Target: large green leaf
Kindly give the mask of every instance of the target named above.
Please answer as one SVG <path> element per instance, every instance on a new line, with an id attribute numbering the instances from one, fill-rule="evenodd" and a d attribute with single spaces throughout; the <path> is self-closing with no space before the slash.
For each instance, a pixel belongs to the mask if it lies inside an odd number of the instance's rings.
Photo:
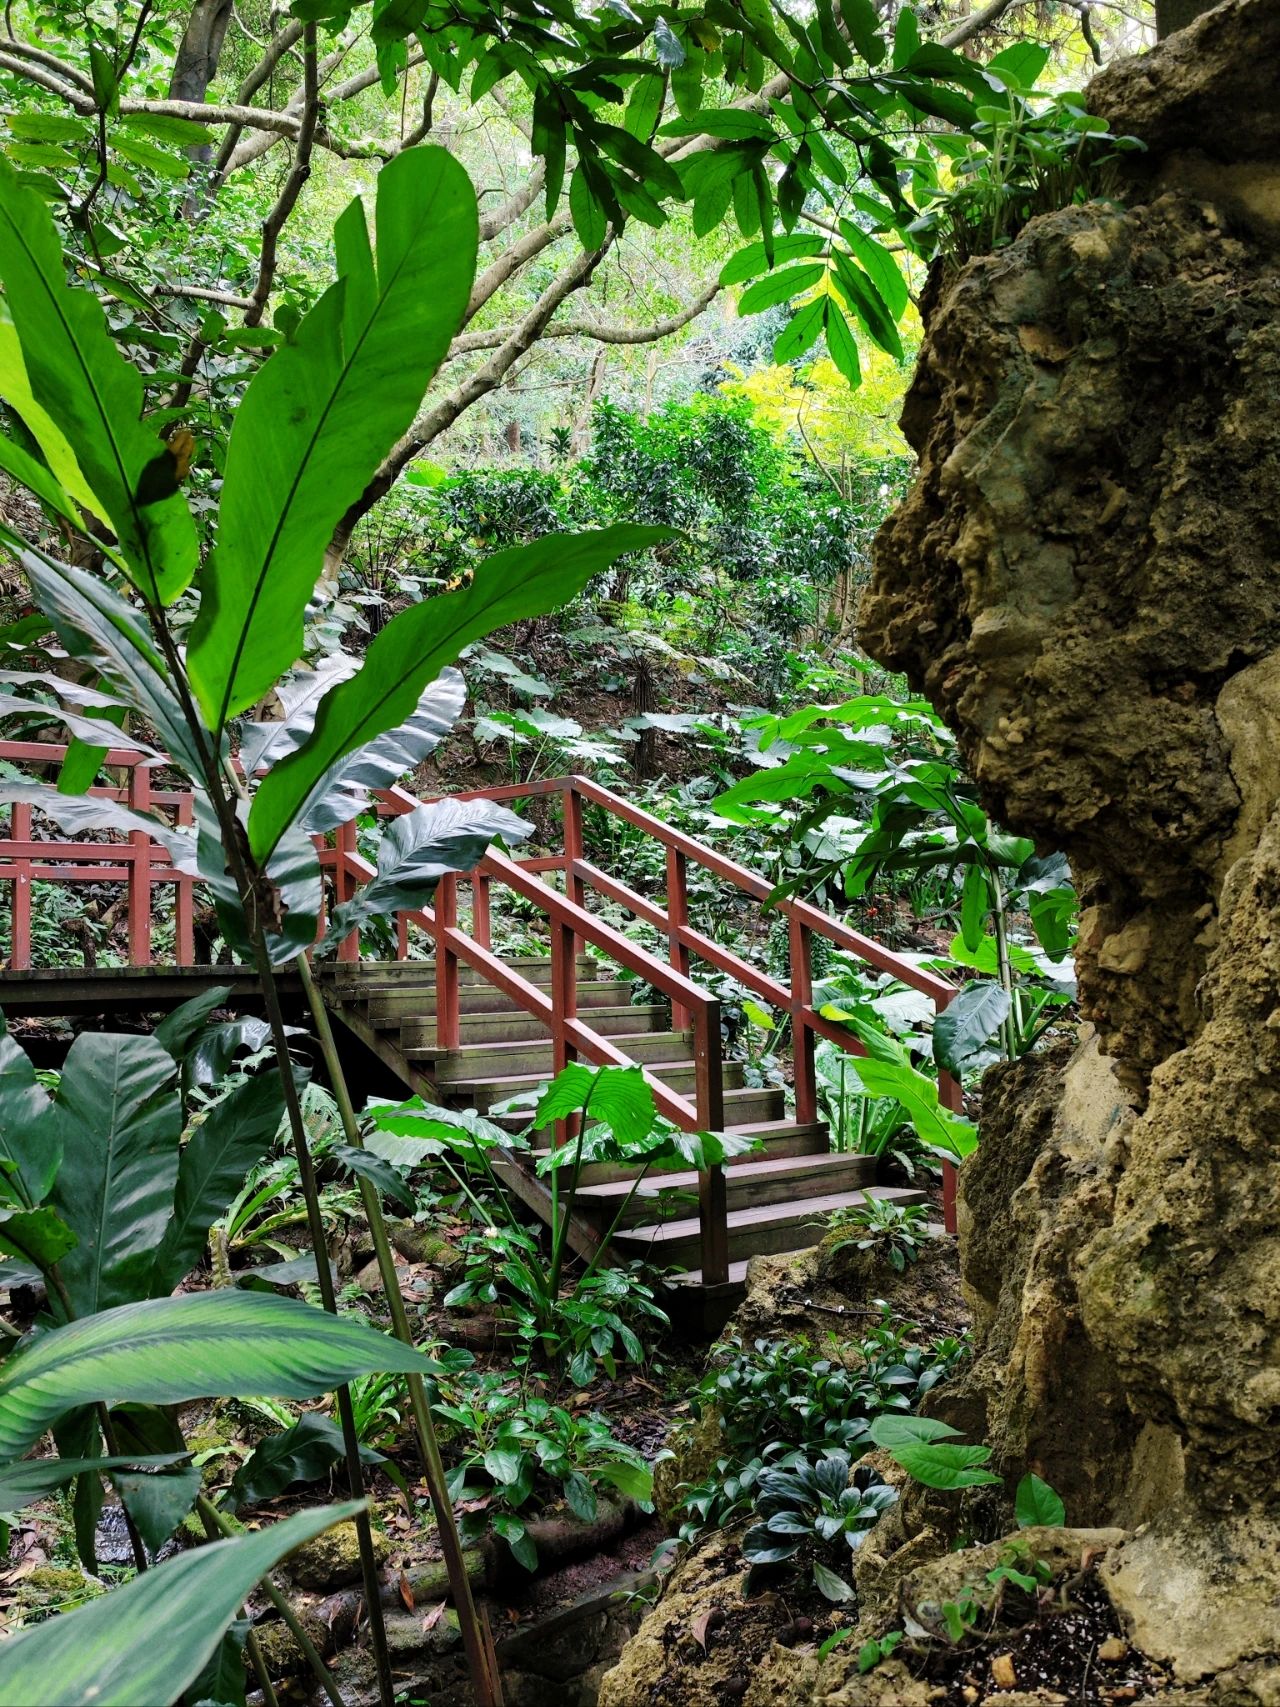
<path id="1" fill-rule="evenodd" d="M 1022 1477 L 1017 1487 L 1015 1498 L 1015 1516 L 1019 1528 L 1038 1526 L 1059 1527 L 1066 1523 L 1065 1503 L 1052 1487 L 1033 1472 Z"/>
<path id="2" fill-rule="evenodd" d="M 460 672 L 449 667 L 427 686 L 408 720 L 331 766 L 314 784 L 298 815 L 298 826 L 311 834 L 321 834 L 351 820 L 367 808 L 372 792 L 390 785 L 428 757 L 457 721 L 466 703 L 466 683 Z M 281 723 L 249 725 L 249 739 L 242 745 L 241 756 L 247 771 L 266 770 L 304 743 L 313 728 L 316 709 L 325 692 L 355 672 L 356 661 L 342 655 L 340 668 L 295 673 L 291 681 L 276 690 L 285 714 Z"/>
<path id="3" fill-rule="evenodd" d="M 362 204 L 353 200 L 334 228 L 339 278 L 255 377 L 239 406 L 227 453 L 216 553 L 203 578 L 201 607 L 191 635 L 188 664 L 199 702 L 214 729 L 257 700 L 301 654 L 303 617 L 336 527 L 410 424 L 465 312 L 473 280 L 479 233 L 475 195 L 465 170 L 442 148 L 412 148 L 395 157 L 377 174 L 376 271 Z"/>
<path id="4" fill-rule="evenodd" d="M 584 1109 L 589 1121 L 607 1126 L 623 1150 L 643 1142 L 655 1125 L 656 1111 L 652 1093 L 639 1067 L 592 1067 L 576 1062 L 566 1067 L 548 1084 L 539 1099 L 531 1120 L 537 1131 Z"/>
<path id="5" fill-rule="evenodd" d="M 26 426 L 43 454 L 56 487 L 83 509 L 106 522 L 105 508 L 91 491 L 76 461 L 74 453 L 54 421 L 40 406 L 31 390 L 19 338 L 6 302 L 0 296 L 0 395 Z M 84 525 L 77 516 L 76 527 Z"/>
<path id="6" fill-rule="evenodd" d="M 306 1414 L 289 1428 L 262 1440 L 234 1475 L 225 1501 L 231 1511 L 272 1498 L 295 1484 L 315 1481 L 344 1457 L 345 1447 L 341 1431 L 330 1418 L 313 1412 Z M 362 1461 L 373 1464 L 384 1463 L 382 1455 L 368 1448 L 361 1448 Z"/>
<path id="7" fill-rule="evenodd" d="M 0 1648 L 0 1707 L 163 1707 L 176 1701 L 212 1657 L 226 1629 L 255 1583 L 292 1550 L 361 1510 L 357 1502 L 306 1511 L 260 1531 L 186 1552 L 77 1610 L 18 1633 Z"/>
<path id="8" fill-rule="evenodd" d="M 533 827 L 495 801 L 447 799 L 424 804 L 393 820 L 383 833 L 378 853 L 377 873 L 350 901 L 334 908 L 327 939 L 336 942 L 372 918 L 428 905 L 441 875 L 472 870 L 495 837 L 500 836 L 510 845 L 524 841 Z"/>
<path id="9" fill-rule="evenodd" d="M 938 1065 L 958 1077 L 968 1066 L 970 1059 L 996 1031 L 1009 1013 L 1011 999 L 1000 984 L 993 981 L 975 981 L 959 992 L 936 1018 L 933 1030 L 933 1054 Z"/>
<path id="10" fill-rule="evenodd" d="M 32 1062 L 5 1029 L 0 1014 L 0 1165 L 4 1165 L 10 1187 L 28 1208 L 42 1203 L 53 1185 L 61 1158 L 61 1148 L 51 1100 L 37 1079 Z"/>
<path id="11" fill-rule="evenodd" d="M 177 1067 L 171 1055 L 153 1037 L 82 1033 L 67 1054 L 54 1105 L 64 1155 L 49 1202 L 77 1236 L 78 1246 L 60 1261 L 60 1273 L 76 1316 L 86 1316 L 146 1294 L 146 1277 L 169 1222 L 178 1170 L 182 1112 L 177 1090 Z"/>
<path id="12" fill-rule="evenodd" d="M 241 1083 L 209 1108 L 180 1156 L 171 1218 L 153 1262 L 146 1295 L 156 1297 L 168 1294 L 200 1259 L 211 1224 L 220 1216 L 243 1183 L 246 1174 L 265 1154 L 278 1128 L 283 1111 L 283 1094 L 277 1073 L 266 1073 Z"/>
<path id="13" fill-rule="evenodd" d="M 150 599 L 168 604 L 189 584 L 197 563 L 197 539 L 191 513 L 177 488 L 176 463 L 168 450 L 142 420 L 144 397 L 141 375 L 115 346 L 99 301 L 88 291 L 69 287 L 61 242 L 43 197 L 22 185 L 8 161 L 0 161 L 0 279 L 20 345 L 30 388 L 43 413 L 56 423 L 63 445 L 52 441 L 44 451 L 51 464 L 68 443 L 91 491 L 106 510 L 131 577 Z M 43 427 L 39 417 L 25 422 L 36 437 Z"/>
<path id="14" fill-rule="evenodd" d="M 268 855 L 308 801 L 315 783 L 340 759 L 402 723 L 413 713 L 424 686 L 455 660 L 466 644 L 509 623 L 553 610 L 580 591 L 589 579 L 626 553 L 645 549 L 671 538 L 671 530 L 621 525 L 588 534 L 552 537 L 497 553 L 479 566 L 469 587 L 418 603 L 396 616 L 370 644 L 363 669 L 327 694 L 319 706 L 312 736 L 302 748 L 284 758 L 261 783 L 249 816 L 249 840 L 259 860 Z"/>
<path id="15" fill-rule="evenodd" d="M 112 1457 L 86 1458 L 49 1457 L 23 1460 L 0 1471 L 0 1511 L 11 1512 L 47 1497 L 81 1474 L 93 1474 L 122 1468 L 141 1469 L 165 1469 L 190 1457 L 188 1453 L 169 1453 L 158 1455 L 130 1456 L 126 1454 Z"/>
<path id="16" fill-rule="evenodd" d="M 422 1354 L 350 1317 L 334 1317 L 303 1303 L 265 1293 L 223 1289 L 119 1306 L 46 1333 L 11 1356 L 0 1370 L 0 1463 L 19 1457 L 67 1410 L 104 1399 L 111 1403 L 177 1404 L 194 1398 L 262 1393 L 288 1398 L 311 1398 L 361 1375 L 382 1372 L 433 1374 L 438 1366 Z"/>

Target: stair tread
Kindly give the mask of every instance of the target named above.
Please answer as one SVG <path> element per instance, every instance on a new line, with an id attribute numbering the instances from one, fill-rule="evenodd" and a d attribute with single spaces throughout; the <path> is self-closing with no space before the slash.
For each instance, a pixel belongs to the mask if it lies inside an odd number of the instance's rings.
<path id="1" fill-rule="evenodd" d="M 671 1287 L 699 1287 L 703 1284 L 701 1268 L 665 1275 L 662 1283 Z M 728 1285 L 738 1287 L 745 1285 L 750 1258 L 732 1260 L 728 1266 Z"/>
<path id="2" fill-rule="evenodd" d="M 735 1182 L 782 1177 L 792 1174 L 800 1176 L 813 1171 L 826 1172 L 873 1160 L 859 1155 L 835 1152 L 819 1153 L 806 1156 L 774 1157 L 755 1160 L 744 1159 L 733 1164 L 733 1175 Z M 696 1170 L 677 1172 L 652 1172 L 636 1191 L 637 1199 L 655 1198 L 665 1189 L 678 1189 L 697 1184 L 699 1176 Z M 578 1196 L 600 1199 L 625 1196 L 633 1182 L 622 1180 L 578 1187 Z"/>
<path id="3" fill-rule="evenodd" d="M 448 1088 L 451 1094 L 474 1087 L 509 1087 L 516 1090 L 548 1082 L 552 1075 L 548 1071 L 534 1069 L 518 1074 L 486 1074 L 481 1076 L 456 1078 L 448 1081 Z M 661 1061 L 646 1061 L 641 1063 L 647 1072 L 660 1076 L 664 1070 L 673 1069 L 687 1072 L 694 1064 L 690 1057 Z M 727 1088 L 724 1093 L 727 1098 L 734 1092 Z"/>
<path id="4" fill-rule="evenodd" d="M 778 1203 L 727 1211 L 727 1223 L 730 1230 L 749 1229 L 757 1226 L 812 1219 L 840 1208 L 851 1207 L 872 1197 L 884 1200 L 916 1202 L 927 1201 L 926 1193 L 910 1188 L 869 1186 L 845 1192 L 788 1200 Z M 629 1243 L 641 1242 L 659 1244 L 696 1237 L 701 1229 L 698 1217 L 633 1226 L 619 1231 L 614 1238 Z"/>
<path id="5" fill-rule="evenodd" d="M 469 1058 L 491 1055 L 500 1055 L 507 1050 L 514 1055 L 533 1047 L 550 1046 L 551 1040 L 549 1036 L 546 1040 L 500 1040 L 463 1044 L 453 1049 L 433 1048 L 429 1046 L 417 1046 L 416 1053 L 450 1061 L 464 1061 Z M 630 1042 L 652 1047 L 661 1039 L 676 1048 L 691 1041 L 687 1032 L 674 1032 L 639 1031 L 632 1033 L 609 1033 L 610 1042 L 625 1051 L 625 1045 Z"/>

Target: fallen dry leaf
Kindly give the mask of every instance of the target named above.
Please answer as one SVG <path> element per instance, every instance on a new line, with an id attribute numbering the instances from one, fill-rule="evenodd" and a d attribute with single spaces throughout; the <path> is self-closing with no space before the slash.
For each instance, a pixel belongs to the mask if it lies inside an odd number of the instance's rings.
<path id="1" fill-rule="evenodd" d="M 403 1568 L 399 1573 L 398 1586 L 400 1598 L 406 1610 L 412 1612 L 415 1608 L 416 1603 L 412 1587 Z"/>
<path id="2" fill-rule="evenodd" d="M 447 1602 L 441 1601 L 435 1605 L 422 1621 L 422 1633 L 426 1634 L 440 1621 L 444 1614 Z"/>
<path id="3" fill-rule="evenodd" d="M 700 1614 L 692 1621 L 691 1630 L 693 1636 L 705 1653 L 708 1648 L 708 1638 L 711 1631 L 725 1623 L 725 1614 L 722 1608 L 716 1606 Z"/>

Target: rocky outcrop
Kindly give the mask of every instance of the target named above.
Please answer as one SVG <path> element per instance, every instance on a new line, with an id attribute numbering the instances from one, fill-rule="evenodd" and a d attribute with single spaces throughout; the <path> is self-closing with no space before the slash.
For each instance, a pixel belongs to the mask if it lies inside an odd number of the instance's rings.
<path id="1" fill-rule="evenodd" d="M 1087 1036 L 1073 1056 L 994 1071 L 986 1086 L 981 1148 L 961 1179 L 961 1263 L 978 1326 L 974 1370 L 940 1400 L 985 1431 L 1005 1469 L 1037 1468 L 1065 1494 L 1070 1520 L 1141 1526 L 1108 1562 L 1109 1590 L 1141 1641 L 1198 1700 L 1280 1701 L 1280 1535 L 1275 1490 L 1280 1459 L 1280 86 L 1280 7 L 1271 0 L 1227 0 L 1181 36 L 1095 80 L 1090 105 L 1147 144 L 1122 206 L 1094 202 L 1034 219 L 1008 248 L 931 282 L 925 343 L 903 424 L 921 459 L 916 487 L 882 532 L 861 625 L 864 645 L 932 698 L 955 731 L 988 808 L 1009 827 L 1070 855 L 1083 902 L 1078 964 Z"/>

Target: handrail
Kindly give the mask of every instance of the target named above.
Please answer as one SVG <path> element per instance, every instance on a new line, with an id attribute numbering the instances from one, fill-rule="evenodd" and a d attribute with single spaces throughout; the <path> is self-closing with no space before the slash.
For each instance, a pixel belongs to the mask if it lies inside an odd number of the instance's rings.
<path id="1" fill-rule="evenodd" d="M 641 1066 L 659 1112 L 686 1131 L 720 1132 L 724 1127 L 723 1074 L 719 1001 L 676 969 L 662 962 L 506 856 L 490 850 L 469 875 L 475 895 L 483 893 L 486 919 L 488 885 L 498 881 L 545 912 L 552 925 L 552 994 L 550 998 L 506 967 L 476 935 L 462 932 L 456 926 L 457 877 L 449 873 L 438 884 L 434 906 L 402 915 L 402 921 L 418 923 L 430 933 L 436 945 L 437 1041 L 442 1049 L 459 1047 L 458 960 L 465 961 L 551 1029 L 554 1071 L 559 1072 L 580 1053 L 596 1065 L 633 1065 L 627 1056 L 578 1017 L 577 1008 L 577 947 L 579 940 L 592 944 L 622 966 L 650 982 L 671 1000 L 674 1011 L 692 1019 L 696 1100 L 690 1103 Z M 712 1286 L 728 1281 L 727 1195 L 722 1165 L 699 1172 L 699 1215 L 703 1281 Z M 353 849 L 340 843 L 337 853 L 340 893 L 352 880 L 367 881 L 375 872 Z M 421 803 L 401 788 L 377 791 L 384 810 L 397 815 L 414 810 Z"/>
<path id="2" fill-rule="evenodd" d="M 565 854 L 537 860 L 538 869 L 561 869 L 569 892 L 581 900 L 588 887 L 619 904 L 667 936 L 671 963 L 686 975 L 695 955 L 737 980 L 791 1019 L 796 1119 L 804 1123 L 816 1120 L 818 1111 L 815 1045 L 819 1037 L 850 1053 L 864 1055 L 866 1049 L 852 1032 L 821 1013 L 812 1002 L 811 938 L 815 934 L 928 997 L 940 1013 L 956 994 L 955 987 L 804 901 L 781 899 L 773 903 L 789 927 L 790 984 L 786 986 L 689 925 L 687 865 L 691 861 L 762 903 L 773 897 L 773 887 L 766 878 L 665 823 L 589 778 L 570 775 L 476 791 L 456 797 L 507 801 L 560 795 L 565 807 Z M 665 909 L 582 857 L 582 802 L 593 803 L 667 847 L 668 884 Z M 938 1078 L 940 1104 L 952 1112 L 963 1112 L 962 1086 L 943 1069 Z M 944 1221 L 949 1231 L 955 1231 L 955 1172 L 951 1164 L 943 1163 Z M 487 919 L 487 897 L 479 906 Z"/>

